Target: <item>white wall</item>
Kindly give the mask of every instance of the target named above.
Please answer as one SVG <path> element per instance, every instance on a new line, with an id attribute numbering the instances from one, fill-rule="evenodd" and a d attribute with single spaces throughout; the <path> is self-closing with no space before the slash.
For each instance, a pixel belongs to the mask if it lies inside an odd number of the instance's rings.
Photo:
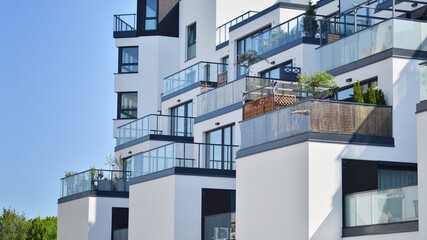
<path id="1" fill-rule="evenodd" d="M 427 239 L 427 112 L 424 112 L 416 114 L 417 120 L 417 146 L 418 168 L 418 192 L 419 202 L 418 200 L 419 208 L 419 227 L 420 239 Z"/>
<path id="2" fill-rule="evenodd" d="M 237 159 L 236 194 L 236 235 L 238 239 L 308 239 L 308 199 L 309 195 L 308 186 L 308 142 L 297 144 L 285 148 L 277 149 Z"/>
<path id="3" fill-rule="evenodd" d="M 126 38 L 122 38 L 116 39 L 116 47 L 134 46 L 138 46 L 139 50 L 138 55 L 139 59 L 138 66 L 138 73 L 122 74 L 115 74 L 115 92 L 138 91 L 138 119 L 149 114 L 155 114 L 160 108 L 160 95 L 163 91 L 163 78 L 172 74 L 178 71 L 178 46 L 179 40 L 175 38 L 159 36 L 148 36 L 150 37 Z"/>
<path id="4" fill-rule="evenodd" d="M 130 190 L 130 213 L 129 240 L 150 239 L 179 240 L 183 239 L 190 240 L 200 240 L 201 232 L 201 212 L 202 188 L 225 189 L 235 189 L 235 178 L 225 178 L 190 176 L 172 175 L 137 184 L 131 185 Z"/>
<path id="5" fill-rule="evenodd" d="M 58 204 L 58 240 L 76 240 L 74 239 L 88 240 L 111 239 L 112 210 L 113 207 L 121 207 L 125 208 L 128 207 L 128 198 L 115 198 L 93 197 L 85 197 L 82 198 Z"/>

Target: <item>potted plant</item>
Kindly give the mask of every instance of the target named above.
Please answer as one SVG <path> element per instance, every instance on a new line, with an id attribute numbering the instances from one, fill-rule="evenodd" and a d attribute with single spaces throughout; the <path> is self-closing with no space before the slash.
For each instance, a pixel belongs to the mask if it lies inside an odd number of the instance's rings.
<path id="1" fill-rule="evenodd" d="M 309 0 L 308 5 L 306 9 L 304 18 L 303 19 L 303 25 L 304 33 L 306 37 L 315 37 L 318 27 L 318 23 L 316 19 L 316 10 L 313 5 L 312 0 Z"/>
<path id="2" fill-rule="evenodd" d="M 333 89 L 337 88 L 338 84 L 334 81 L 334 77 L 331 75 L 327 73 L 323 72 L 315 72 L 313 75 L 305 73 L 303 74 L 298 74 L 297 79 L 298 77 L 298 81 L 303 87 L 303 88 L 315 98 L 320 98 L 324 96 L 325 95 L 329 96 L 333 94 Z"/>

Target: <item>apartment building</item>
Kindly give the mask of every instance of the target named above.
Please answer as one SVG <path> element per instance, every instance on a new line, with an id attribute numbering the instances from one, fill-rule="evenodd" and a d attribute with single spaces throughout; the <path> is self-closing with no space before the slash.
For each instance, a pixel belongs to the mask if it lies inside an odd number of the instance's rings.
<path id="1" fill-rule="evenodd" d="M 61 179 L 61 195 L 58 201 L 58 239 L 218 239 L 427 239 L 427 207 L 425 167 L 426 162 L 427 116 L 427 1 L 401 0 L 321 0 L 314 3 L 315 13 L 309 11 L 309 2 L 300 0 L 215 0 L 138 0 L 135 14 L 114 15 L 114 36 L 118 53 L 118 69 L 114 76 L 114 90 L 117 95 L 117 115 L 113 125 L 113 135 L 117 141 L 111 170 L 90 169 Z M 310 74 L 317 71 L 326 72 L 334 76 L 338 85 L 333 94 L 314 95 L 297 82 L 298 74 Z M 381 90 L 386 104 L 354 103 L 353 85 L 358 82 L 363 92 Z"/>

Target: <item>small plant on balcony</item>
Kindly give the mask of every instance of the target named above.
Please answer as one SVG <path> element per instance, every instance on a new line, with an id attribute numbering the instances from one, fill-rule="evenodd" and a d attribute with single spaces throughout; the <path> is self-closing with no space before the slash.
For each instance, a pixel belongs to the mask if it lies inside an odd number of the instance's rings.
<path id="1" fill-rule="evenodd" d="M 238 58 L 238 64 L 245 68 L 250 72 L 251 68 L 251 67 L 257 60 L 261 59 L 258 54 L 255 50 L 248 50 L 239 55 Z"/>
<path id="2" fill-rule="evenodd" d="M 322 95 L 327 94 L 328 96 L 333 94 L 333 90 L 338 87 L 337 83 L 334 81 L 334 77 L 331 75 L 327 73 L 323 72 L 315 72 L 313 75 L 305 73 L 303 74 L 298 74 L 298 82 L 304 87 L 305 91 L 306 91 L 314 96 L 314 98 L 318 98 Z"/>
<path id="3" fill-rule="evenodd" d="M 376 94 L 374 89 L 371 87 L 370 86 L 367 90 L 367 91 L 364 95 L 364 102 L 366 103 L 373 104 L 377 104 Z"/>
<path id="4" fill-rule="evenodd" d="M 305 15 L 303 19 L 303 27 L 305 35 L 305 36 L 310 37 L 314 37 L 318 28 L 318 23 L 316 19 L 316 10 L 313 5 L 312 0 L 309 0 L 308 5 L 305 12 Z"/>
<path id="5" fill-rule="evenodd" d="M 377 89 L 376 91 L 375 89 L 376 100 L 376 104 L 381 105 L 386 105 L 386 101 L 385 96 L 382 90 L 381 89 Z"/>
<path id="6" fill-rule="evenodd" d="M 354 84 L 353 89 L 353 101 L 359 103 L 364 103 L 364 99 L 360 83 L 360 81 L 358 81 Z"/>

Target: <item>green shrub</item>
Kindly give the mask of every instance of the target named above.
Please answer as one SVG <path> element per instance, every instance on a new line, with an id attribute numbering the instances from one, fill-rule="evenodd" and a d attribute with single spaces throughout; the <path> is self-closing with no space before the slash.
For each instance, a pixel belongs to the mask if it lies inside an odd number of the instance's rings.
<path id="1" fill-rule="evenodd" d="M 364 99 L 362 91 L 360 84 L 360 81 L 356 81 L 358 82 L 354 84 L 353 91 L 353 101 L 359 103 L 364 103 Z"/>
<path id="2" fill-rule="evenodd" d="M 369 87 L 367 91 L 365 103 L 376 104 L 377 104 L 377 100 L 375 90 L 373 88 Z"/>
<path id="3" fill-rule="evenodd" d="M 385 96 L 382 90 L 381 89 L 377 89 L 376 91 L 375 89 L 376 100 L 376 104 L 381 105 L 386 105 L 386 101 Z"/>

